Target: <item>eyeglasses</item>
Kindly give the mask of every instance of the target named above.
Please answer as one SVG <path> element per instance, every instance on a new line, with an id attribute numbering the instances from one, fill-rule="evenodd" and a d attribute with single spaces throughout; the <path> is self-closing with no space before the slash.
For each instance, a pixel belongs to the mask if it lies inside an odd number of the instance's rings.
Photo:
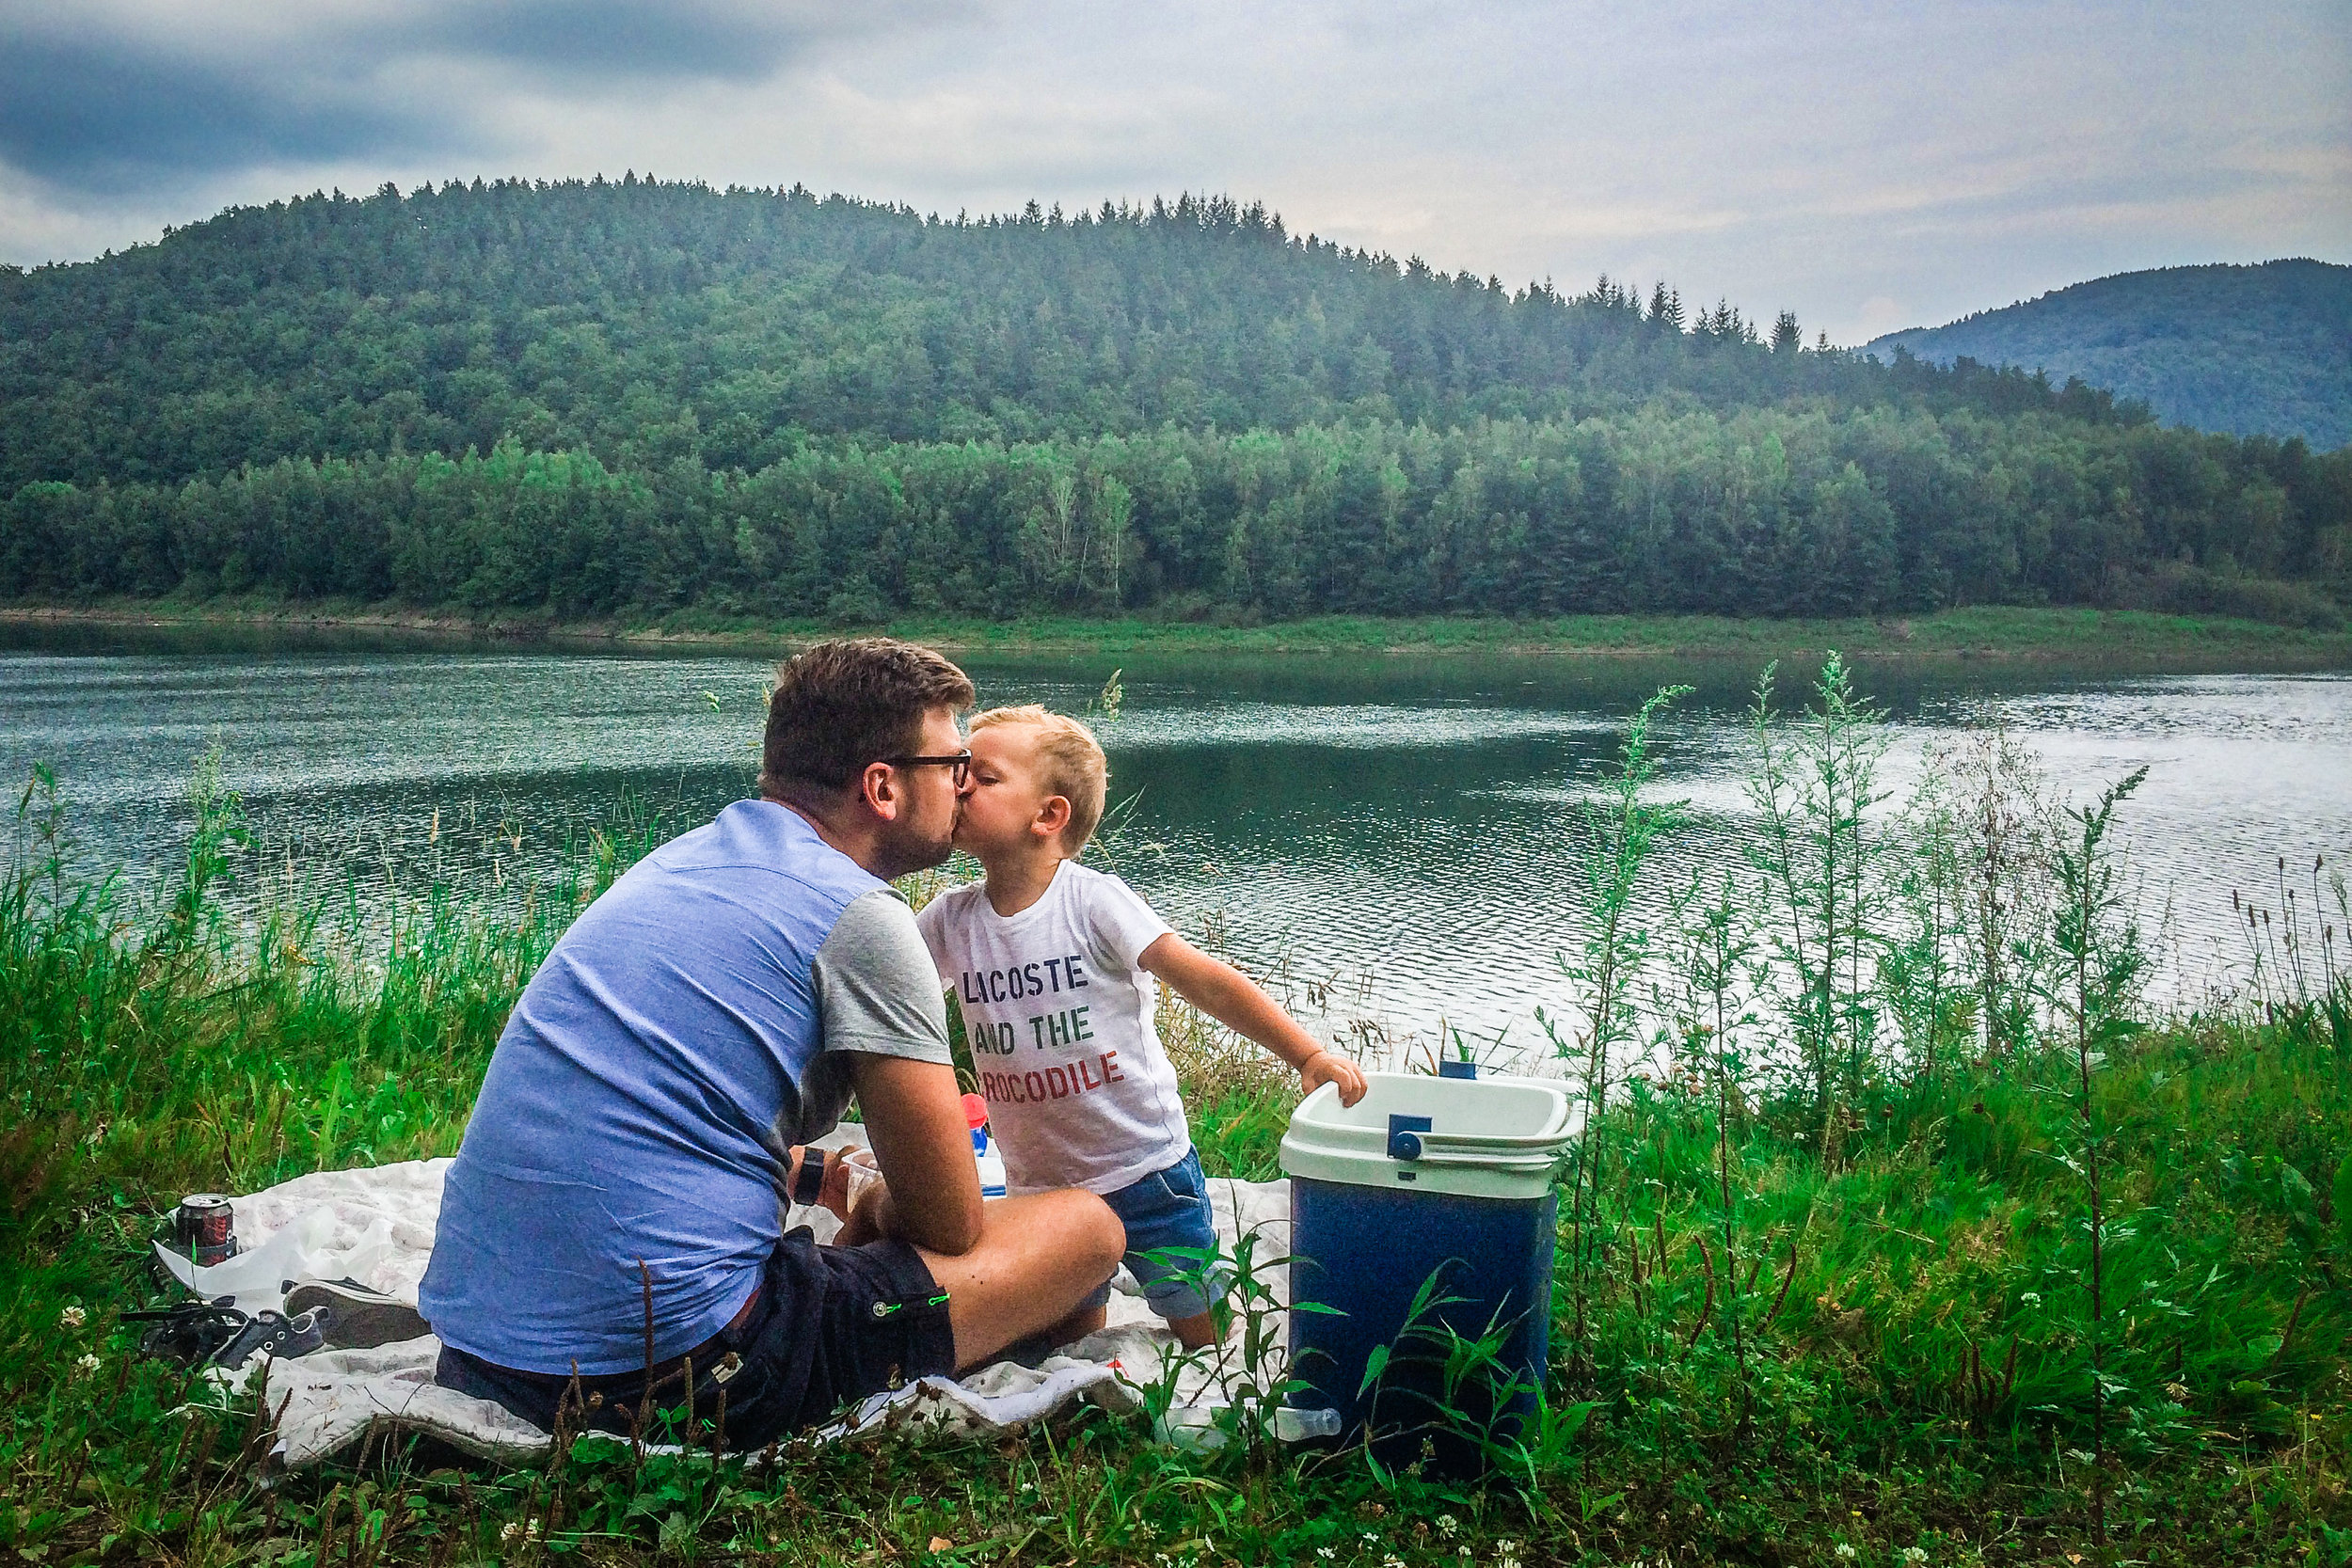
<path id="1" fill-rule="evenodd" d="M 917 767 L 936 766 L 952 768 L 951 783 L 954 787 L 961 789 L 968 779 L 973 754 L 968 749 L 957 753 L 943 755 L 902 755 L 877 759 L 886 765 L 894 767 Z"/>

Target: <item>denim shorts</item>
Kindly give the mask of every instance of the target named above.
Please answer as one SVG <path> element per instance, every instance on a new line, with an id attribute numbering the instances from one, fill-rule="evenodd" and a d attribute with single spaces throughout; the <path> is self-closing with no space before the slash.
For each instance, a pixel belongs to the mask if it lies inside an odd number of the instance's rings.
<path id="1" fill-rule="evenodd" d="M 1230 1285 L 1231 1272 L 1220 1258 L 1212 1268 L 1203 1258 L 1217 1247 L 1204 1175 L 1196 1150 L 1189 1150 L 1181 1162 L 1103 1196 L 1125 1226 L 1128 1247 L 1124 1259 L 1154 1313 L 1168 1320 L 1195 1317 L 1209 1309 L 1212 1298 L 1221 1299 Z M 1107 1283 L 1086 1305 L 1098 1307 L 1108 1302 Z"/>

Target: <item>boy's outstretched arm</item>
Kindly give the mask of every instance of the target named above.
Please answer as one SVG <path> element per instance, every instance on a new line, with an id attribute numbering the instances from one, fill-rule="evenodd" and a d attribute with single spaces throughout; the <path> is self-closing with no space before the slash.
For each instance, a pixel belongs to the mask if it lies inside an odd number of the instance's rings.
<path id="1" fill-rule="evenodd" d="M 1246 974 L 1197 949 L 1172 932 L 1155 939 L 1139 957 L 1140 966 L 1163 981 L 1193 1006 L 1277 1055 L 1299 1072 L 1306 1093 L 1327 1082 L 1337 1084 L 1342 1103 L 1352 1106 L 1362 1098 L 1368 1085 L 1356 1064 L 1317 1043 Z"/>

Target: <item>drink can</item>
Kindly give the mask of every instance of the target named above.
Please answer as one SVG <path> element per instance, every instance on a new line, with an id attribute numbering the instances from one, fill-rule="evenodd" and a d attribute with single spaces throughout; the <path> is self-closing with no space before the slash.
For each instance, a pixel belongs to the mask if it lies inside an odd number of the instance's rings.
<path id="1" fill-rule="evenodd" d="M 230 1197 L 217 1194 L 198 1194 L 183 1197 L 175 1215 L 175 1235 L 196 1266 L 208 1267 L 226 1261 L 238 1251 L 233 1227 L 233 1212 Z"/>

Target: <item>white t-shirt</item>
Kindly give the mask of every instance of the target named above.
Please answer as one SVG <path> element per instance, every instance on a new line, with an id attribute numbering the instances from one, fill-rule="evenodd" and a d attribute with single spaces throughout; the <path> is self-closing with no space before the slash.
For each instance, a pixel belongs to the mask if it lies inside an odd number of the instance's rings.
<path id="1" fill-rule="evenodd" d="M 1006 1164 L 1008 1191 L 1015 1194 L 1075 1186 L 1100 1194 L 1114 1192 L 1182 1160 L 1192 1147 L 1178 1084 L 1153 1025 L 1156 981 L 1136 963 L 1144 949 L 1171 929 L 1122 879 L 1065 860 L 1039 901 L 1010 917 L 997 915 L 979 882 L 938 895 L 916 918 L 943 982 L 956 992 L 974 1062 Z"/>

